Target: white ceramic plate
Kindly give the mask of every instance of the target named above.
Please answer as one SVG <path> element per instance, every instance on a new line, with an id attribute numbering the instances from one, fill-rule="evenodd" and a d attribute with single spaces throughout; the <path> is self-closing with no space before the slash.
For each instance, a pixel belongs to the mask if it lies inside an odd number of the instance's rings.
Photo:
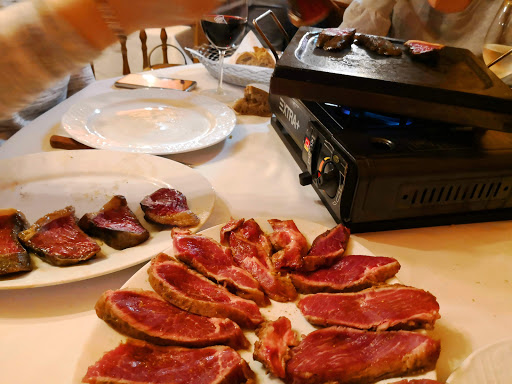
<path id="1" fill-rule="evenodd" d="M 508 384 L 512 383 L 512 337 L 477 350 L 470 355 L 450 376 L 447 381 L 448 384 Z"/>
<path id="2" fill-rule="evenodd" d="M 113 195 L 119 194 L 125 196 L 129 206 L 150 233 L 150 238 L 140 245 L 120 251 L 115 250 L 104 244 L 100 253 L 93 259 L 77 265 L 65 267 L 52 266 L 32 255 L 34 270 L 23 274 L 0 276 L 0 289 L 12 289 L 54 285 L 91 278 L 120 270 L 148 260 L 156 254 L 171 245 L 170 230 L 163 230 L 147 223 L 139 204 L 143 197 L 162 187 L 172 187 L 184 193 L 191 209 L 200 217 L 200 223 L 195 231 L 206 221 L 212 211 L 215 199 L 215 194 L 210 183 L 196 171 L 182 164 L 166 159 L 150 155 L 94 150 L 80 150 L 76 151 L 63 151 L 34 154 L 0 161 L 0 208 L 14 208 L 23 212 L 30 224 L 46 214 L 70 205 L 74 206 L 78 219 L 85 213 L 98 211 Z"/>
<path id="3" fill-rule="evenodd" d="M 73 383 L 80 383 L 88 367 L 100 359 L 105 352 L 115 348 L 122 341 L 126 340 L 126 337 L 116 332 L 100 319 L 96 319 L 97 323 L 84 348 L 77 364 Z M 268 320 L 274 320 L 283 315 L 290 319 L 293 329 L 300 334 L 307 334 L 316 329 L 302 316 L 295 303 L 281 303 L 271 300 L 271 305 L 260 309 L 263 316 Z M 254 361 L 252 356 L 253 350 L 251 346 L 250 350 L 239 351 L 241 355 L 248 363 L 259 379 L 259 383 L 268 383 L 283 384 L 281 380 L 267 374 L 261 363 Z M 304 220 L 294 219 L 295 223 L 310 243 L 320 234 L 328 230 L 324 226 Z M 148 290 L 152 290 L 148 281 L 148 263 L 131 278 L 122 288 L 140 288 Z M 347 250 L 348 254 L 372 255 L 370 251 L 353 239 L 350 239 Z M 205 230 L 200 233 L 219 241 L 219 235 L 222 224 Z M 272 230 L 266 218 L 255 218 L 265 232 L 270 233 Z M 254 332 L 246 330 L 245 335 L 253 346 L 257 338 Z M 414 378 L 428 378 L 435 379 L 435 371 Z M 385 383 L 400 380 L 396 378 L 380 382 Z M 172 255 L 172 247 L 164 252 Z M 393 282 L 398 281 L 393 278 Z"/>
<path id="4" fill-rule="evenodd" d="M 236 121 L 236 117 L 232 109 L 213 99 L 188 92 L 156 89 L 138 89 L 136 90 L 120 90 L 101 94 L 74 104 L 62 118 L 62 125 L 69 135 L 76 140 L 93 148 L 162 155 L 181 153 L 201 149 L 215 144 L 225 139 L 233 131 Z"/>

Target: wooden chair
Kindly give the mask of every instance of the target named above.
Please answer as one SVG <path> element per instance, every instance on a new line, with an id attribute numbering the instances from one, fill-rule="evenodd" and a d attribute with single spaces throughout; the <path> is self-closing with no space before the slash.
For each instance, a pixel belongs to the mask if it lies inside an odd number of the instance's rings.
<path id="1" fill-rule="evenodd" d="M 147 34 L 145 30 L 141 30 L 139 33 L 139 37 L 141 42 L 142 57 L 143 63 L 143 69 L 146 70 L 169 67 L 186 64 L 186 59 L 184 53 L 176 46 L 168 43 L 168 37 L 165 28 L 161 28 L 160 33 L 160 38 L 161 44 L 160 44 L 153 48 L 148 53 L 147 40 Z M 123 75 L 127 75 L 131 72 L 128 60 L 127 37 L 123 36 L 120 40 L 123 68 Z M 183 58 L 183 63 L 170 63 L 168 57 L 168 49 L 171 48 L 180 53 Z M 158 49 L 162 49 L 163 63 L 157 64 L 151 64 L 151 55 Z"/>

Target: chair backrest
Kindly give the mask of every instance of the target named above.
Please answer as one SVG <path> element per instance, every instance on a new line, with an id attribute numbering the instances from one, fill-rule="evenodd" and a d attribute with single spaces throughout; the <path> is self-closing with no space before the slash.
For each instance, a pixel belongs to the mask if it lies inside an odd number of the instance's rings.
<path id="1" fill-rule="evenodd" d="M 139 35 L 141 45 L 143 68 L 145 70 L 153 68 L 160 68 L 173 66 L 186 64 L 186 59 L 182 51 L 174 45 L 168 43 L 168 36 L 165 28 L 161 28 L 160 33 L 160 38 L 161 44 L 156 46 L 148 52 L 147 39 L 149 39 L 145 30 L 140 30 Z M 128 57 L 127 41 L 127 37 L 123 36 L 120 40 L 122 58 L 123 68 L 123 75 L 131 73 Z M 183 62 L 177 63 L 170 63 L 168 56 L 168 48 L 174 49 L 180 53 L 183 58 Z M 162 53 L 163 63 L 155 65 L 151 63 L 151 54 L 157 49 L 161 49 Z"/>

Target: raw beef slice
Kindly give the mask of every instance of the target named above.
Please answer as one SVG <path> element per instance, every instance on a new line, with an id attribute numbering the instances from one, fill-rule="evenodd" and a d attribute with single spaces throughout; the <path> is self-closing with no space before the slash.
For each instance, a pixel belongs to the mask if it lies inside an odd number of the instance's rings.
<path id="1" fill-rule="evenodd" d="M 314 271 L 323 267 L 329 267 L 342 257 L 347 247 L 350 235 L 350 230 L 341 224 L 340 224 L 316 237 L 310 249 L 304 259 L 303 271 Z"/>
<path id="2" fill-rule="evenodd" d="M 98 384 L 114 383 L 131 384 L 189 384 L 193 383 L 202 384 L 235 384 L 251 382 L 251 378 L 255 376 L 246 363 L 236 351 L 226 346 L 216 346 L 194 349 L 172 346 L 168 347 L 156 346 L 139 340 L 129 340 L 109 352 L 105 353 L 103 357 L 89 368 L 82 381 L 83 383 Z"/>
<path id="3" fill-rule="evenodd" d="M 308 244 L 306 239 L 296 226 L 293 220 L 284 220 L 273 219 L 268 220 L 274 231 L 270 234 L 269 238 L 273 246 L 278 251 L 272 255 L 272 261 L 276 269 L 302 270 L 304 263 L 303 257 L 308 253 Z"/>
<path id="4" fill-rule="evenodd" d="M 240 349 L 248 347 L 248 342 L 238 325 L 229 319 L 211 318 L 192 314 L 170 304 L 154 292 L 134 289 L 125 289 L 114 291 L 110 290 L 103 293 L 95 307 L 97 315 L 119 332 L 128 336 L 148 341 L 154 344 L 163 345 L 171 345 L 191 347 L 202 347 L 214 345 L 227 345 L 235 349 Z"/>
<path id="5" fill-rule="evenodd" d="M 30 259 L 30 257 L 27 252 L 20 243 L 18 239 L 18 234 L 22 231 L 29 227 L 29 225 L 23 213 L 14 209 L 4 209 L 0 211 L 0 275 L 32 270 Z"/>
<path id="6" fill-rule="evenodd" d="M 427 371 L 434 369 L 440 353 L 440 342 L 425 335 L 408 331 L 371 332 L 341 327 L 331 327 L 315 331 L 307 335 L 296 348 L 292 349 L 292 356 L 287 365 L 288 383 L 297 384 L 366 384 L 389 378 Z"/>

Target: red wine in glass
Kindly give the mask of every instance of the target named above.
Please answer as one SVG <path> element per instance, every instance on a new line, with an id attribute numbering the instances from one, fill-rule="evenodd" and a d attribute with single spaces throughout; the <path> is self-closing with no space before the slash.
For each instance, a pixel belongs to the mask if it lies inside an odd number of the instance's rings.
<path id="1" fill-rule="evenodd" d="M 244 34 L 247 23 L 247 19 L 239 16 L 223 15 L 207 15 L 202 17 L 201 24 L 202 28 L 206 36 L 211 43 L 219 49 L 227 49 L 236 45 L 238 41 Z"/>

